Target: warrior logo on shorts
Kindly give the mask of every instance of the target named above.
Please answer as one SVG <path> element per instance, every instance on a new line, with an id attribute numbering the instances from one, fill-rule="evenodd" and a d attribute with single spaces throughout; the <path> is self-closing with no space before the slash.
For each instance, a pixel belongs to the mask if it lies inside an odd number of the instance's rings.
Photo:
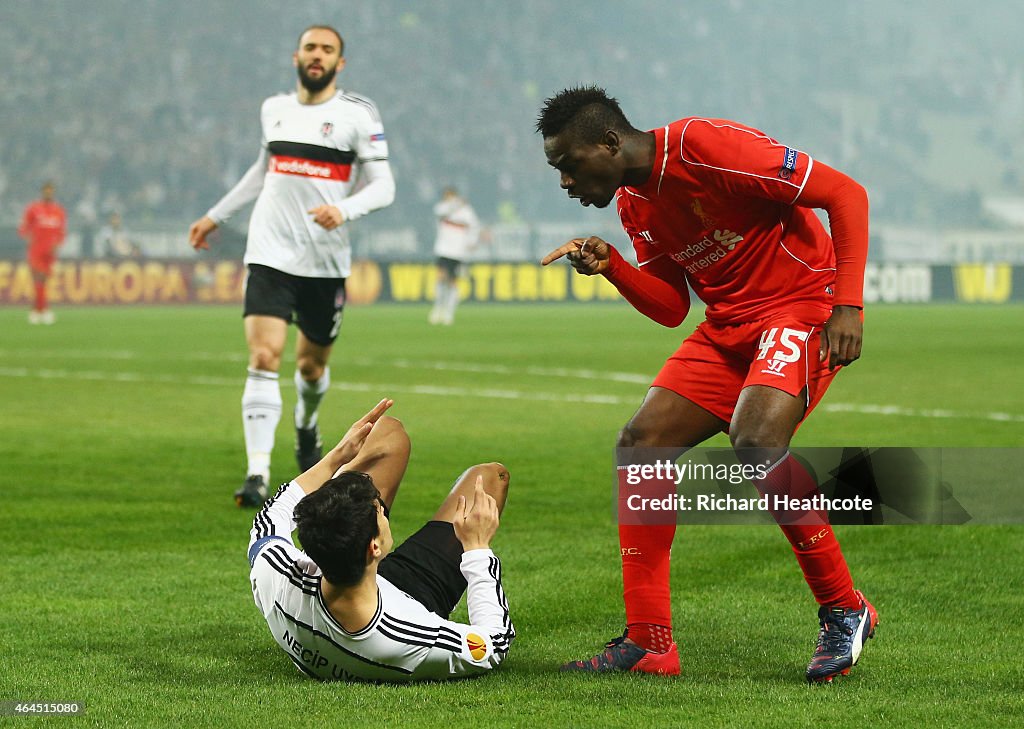
<path id="1" fill-rule="evenodd" d="M 321 132 L 322 136 L 326 138 L 332 133 L 333 129 L 333 122 L 325 122 L 321 127 Z"/>
<path id="2" fill-rule="evenodd" d="M 772 359 L 767 362 L 767 369 L 760 371 L 764 374 L 770 374 L 779 376 L 783 376 L 783 369 L 788 364 L 786 361 L 778 359 Z"/>
<path id="3" fill-rule="evenodd" d="M 474 633 L 469 633 L 466 637 L 467 647 L 473 659 L 477 661 L 481 660 L 486 654 L 486 643 L 480 636 Z"/>

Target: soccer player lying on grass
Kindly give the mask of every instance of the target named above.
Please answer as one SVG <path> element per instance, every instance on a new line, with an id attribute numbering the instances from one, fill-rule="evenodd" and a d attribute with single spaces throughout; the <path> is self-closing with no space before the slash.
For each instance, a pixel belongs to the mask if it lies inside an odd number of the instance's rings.
<path id="1" fill-rule="evenodd" d="M 474 466 L 463 473 L 430 521 L 394 551 L 388 514 L 409 460 L 410 441 L 400 421 L 383 415 L 394 401 L 384 400 L 353 425 L 341 440 L 319 463 L 281 488 L 256 514 L 249 544 L 250 578 L 255 602 L 267 620 L 274 638 L 300 671 L 315 679 L 396 682 L 473 676 L 497 667 L 504 659 L 515 636 L 500 578 L 500 562 L 488 546 L 498 527 L 509 484 L 509 472 L 498 462 Z M 466 590 L 470 624 L 459 624 L 447 618 Z M 297 528 L 304 552 L 295 547 L 290 534 Z"/>
<path id="2" fill-rule="evenodd" d="M 862 291 L 868 243 L 868 198 L 863 188 L 848 176 L 745 125 L 720 119 L 684 118 L 648 132 L 636 129 L 602 88 L 566 89 L 545 102 L 538 121 L 548 163 L 559 172 L 561 188 L 585 206 L 605 207 L 615 199 L 622 224 L 636 251 L 640 268 L 632 267 L 611 245 L 597 237 L 574 239 L 543 258 L 545 266 L 565 255 L 581 275 L 604 275 L 639 312 L 666 326 L 677 327 L 689 312 L 691 287 L 707 305 L 706 318 L 662 367 L 640 407 L 618 436 L 619 449 L 666 448 L 678 454 L 724 431 L 746 465 L 771 464 L 765 477 L 753 482 L 762 493 L 801 497 L 816 490 L 814 480 L 787 452 L 795 430 L 819 402 L 839 368 L 859 358 L 862 338 Z M 619 522 L 627 632 L 592 659 L 566 664 L 565 670 L 593 671 L 626 670 L 665 674 L 679 674 L 681 664 L 673 637 L 669 581 L 670 552 L 676 525 L 671 523 L 645 524 Z M 805 512 L 777 518 L 819 606 L 818 644 L 806 673 L 808 681 L 829 681 L 848 672 L 877 624 L 877 613 L 855 587 L 826 512 Z M 652 498 L 675 492 L 674 482 L 653 484 Z M 831 237 L 811 209 L 823 208 L 830 218 Z"/>

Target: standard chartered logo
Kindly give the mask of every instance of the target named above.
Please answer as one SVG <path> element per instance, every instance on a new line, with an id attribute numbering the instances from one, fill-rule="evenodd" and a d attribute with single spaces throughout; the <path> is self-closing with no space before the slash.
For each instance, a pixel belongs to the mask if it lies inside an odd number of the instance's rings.
<path id="1" fill-rule="evenodd" d="M 671 256 L 675 260 L 683 264 L 688 272 L 694 273 L 707 268 L 714 263 L 726 257 L 728 253 L 735 249 L 737 244 L 744 240 L 743 236 L 734 231 L 718 229 L 710 236 L 706 236 Z"/>

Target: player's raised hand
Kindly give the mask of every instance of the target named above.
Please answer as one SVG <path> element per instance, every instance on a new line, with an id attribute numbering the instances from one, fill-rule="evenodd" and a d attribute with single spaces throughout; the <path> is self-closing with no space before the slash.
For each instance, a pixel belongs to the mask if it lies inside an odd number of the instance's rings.
<path id="1" fill-rule="evenodd" d="M 357 456 L 377 421 L 395 402 L 390 399 L 384 399 L 351 426 L 336 446 L 329 451 L 318 463 L 294 479 L 296 484 L 307 494 L 314 492 L 339 472 L 342 467 L 350 462 Z"/>
<path id="2" fill-rule="evenodd" d="M 459 496 L 453 525 L 456 536 L 462 544 L 465 551 L 476 549 L 488 548 L 493 537 L 499 527 L 499 513 L 496 500 L 483 489 L 483 476 L 477 476 L 471 505 L 467 505 L 467 498 L 463 495 Z"/>
<path id="3" fill-rule="evenodd" d="M 206 240 L 207 235 L 217 228 L 217 223 L 207 216 L 203 216 L 192 224 L 189 229 L 189 244 L 196 250 L 205 249 L 209 249 L 209 244 Z"/>
<path id="4" fill-rule="evenodd" d="M 332 451 L 332 465 L 335 469 L 340 468 L 350 462 L 357 456 L 374 425 L 379 419 L 394 403 L 393 399 L 384 398 L 367 413 L 353 424 Z"/>
<path id="5" fill-rule="evenodd" d="M 345 220 L 342 212 L 336 206 L 324 204 L 310 209 L 306 212 L 313 216 L 313 220 L 322 227 L 328 230 L 334 230 L 343 224 Z"/>
<path id="6" fill-rule="evenodd" d="M 830 370 L 840 365 L 847 366 L 860 357 L 862 344 L 863 326 L 860 308 L 840 305 L 834 307 L 832 314 L 822 329 L 819 350 L 819 361 L 825 361 L 827 356 Z"/>
<path id="7" fill-rule="evenodd" d="M 605 272 L 609 266 L 611 245 L 594 235 L 588 238 L 579 238 L 573 239 L 559 248 L 552 251 L 542 259 L 541 264 L 545 266 L 560 258 L 565 256 L 577 272 L 586 275 L 595 275 Z"/>

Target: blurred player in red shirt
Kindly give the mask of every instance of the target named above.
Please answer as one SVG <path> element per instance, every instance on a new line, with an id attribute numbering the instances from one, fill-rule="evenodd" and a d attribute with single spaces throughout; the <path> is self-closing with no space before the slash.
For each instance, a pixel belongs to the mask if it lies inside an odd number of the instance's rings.
<path id="1" fill-rule="evenodd" d="M 19 235 L 27 240 L 27 261 L 32 273 L 35 291 L 35 299 L 33 308 L 29 315 L 29 323 L 53 324 L 54 320 L 53 312 L 48 308 L 46 293 L 46 283 L 52 272 L 53 265 L 56 259 L 56 249 L 63 244 L 66 232 L 66 214 L 64 208 L 54 199 L 55 185 L 48 181 L 41 187 L 41 199 L 29 203 L 25 208 L 18 231 Z"/>
<path id="2" fill-rule="evenodd" d="M 666 448 L 677 456 L 719 432 L 727 432 L 742 462 L 765 464 L 765 476 L 753 481 L 761 493 L 804 497 L 816 493 L 816 483 L 787 450 L 796 428 L 821 398 L 840 366 L 856 361 L 861 351 L 863 277 L 868 245 L 868 202 L 865 190 L 851 178 L 745 125 L 725 120 L 691 117 L 645 133 L 632 127 L 616 102 L 598 87 L 569 88 L 547 100 L 538 121 L 548 163 L 559 172 L 561 188 L 585 206 L 605 207 L 616 199 L 622 225 L 635 247 L 640 268 L 633 267 L 609 244 L 597 237 L 575 239 L 545 256 L 544 266 L 565 255 L 580 274 L 605 276 L 638 311 L 666 326 L 677 327 L 689 313 L 691 288 L 706 305 L 706 319 L 665 363 L 640 407 L 618 436 L 619 449 Z M 591 659 L 565 664 L 563 670 L 679 674 L 680 662 L 672 630 L 668 558 L 676 525 L 672 523 L 619 524 L 627 631 Z M 825 511 L 774 514 L 790 543 L 819 606 L 818 644 L 805 676 L 810 681 L 828 681 L 849 671 L 877 624 L 877 613 L 856 589 Z M 655 483 L 652 497 L 675 493 L 674 482 Z M 812 209 L 823 208 L 829 216 L 831 237 Z"/>

